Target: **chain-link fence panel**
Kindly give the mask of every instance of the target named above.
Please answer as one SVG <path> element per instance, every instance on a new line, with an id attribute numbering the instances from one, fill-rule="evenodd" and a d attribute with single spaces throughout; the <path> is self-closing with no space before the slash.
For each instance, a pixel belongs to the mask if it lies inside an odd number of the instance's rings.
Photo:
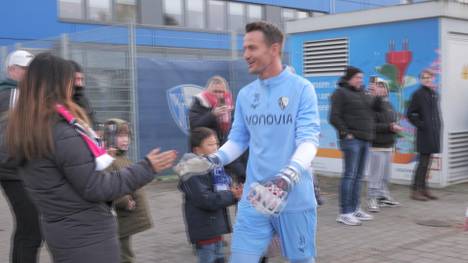
<path id="1" fill-rule="evenodd" d="M 234 98 L 240 89 L 256 77 L 248 73 L 246 64 L 242 59 L 242 47 L 243 35 L 233 32 L 195 31 L 177 28 L 125 25 L 115 25 L 81 32 L 66 34 L 52 38 L 23 42 L 0 49 L 0 61 L 4 62 L 8 53 L 16 49 L 24 49 L 33 53 L 48 52 L 75 61 L 83 67 L 86 80 L 85 94 L 89 99 L 95 113 L 95 122 L 101 123 L 110 118 L 121 118 L 132 123 L 134 131 L 133 144 L 130 151 L 132 159 L 142 158 L 150 149 L 160 146 L 164 149 L 177 149 L 180 153 L 188 151 L 188 135 L 189 125 L 188 114 L 193 96 L 203 91 L 209 78 L 217 74 L 226 79 Z M 288 60 L 285 53 L 286 65 Z"/>
<path id="2" fill-rule="evenodd" d="M 7 47 L 7 53 L 17 49 L 22 49 L 27 50 L 34 54 L 42 52 L 48 52 L 66 59 L 72 59 L 82 66 L 85 77 L 85 93 L 88 98 L 95 113 L 95 125 L 101 123 L 110 118 L 120 118 L 135 123 L 137 119 L 137 113 L 133 109 L 135 102 L 134 93 L 135 89 L 134 82 L 134 65 L 133 67 L 134 54 L 132 54 L 132 39 L 131 32 L 132 27 L 127 25 L 120 26 L 104 27 L 92 30 L 69 34 L 64 34 L 58 37 L 41 40 L 23 42 L 11 47 Z M 137 152 L 137 142 L 131 146 L 130 155 L 134 160 Z"/>

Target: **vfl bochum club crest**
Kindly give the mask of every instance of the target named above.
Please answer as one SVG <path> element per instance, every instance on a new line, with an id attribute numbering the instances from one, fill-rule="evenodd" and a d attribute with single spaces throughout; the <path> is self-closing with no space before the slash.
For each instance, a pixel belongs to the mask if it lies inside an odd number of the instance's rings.
<path id="1" fill-rule="evenodd" d="M 279 108 L 280 106 L 281 110 L 284 110 L 287 106 L 289 102 L 289 99 L 287 97 L 283 96 L 281 96 L 278 101 L 279 105 Z"/>
<path id="2" fill-rule="evenodd" d="M 193 98 L 193 96 L 203 91 L 203 88 L 197 85 L 191 84 L 184 84 L 171 88 L 166 91 L 167 102 L 173 119 L 181 131 L 188 135 L 189 131 L 189 125 L 188 114 Z"/>

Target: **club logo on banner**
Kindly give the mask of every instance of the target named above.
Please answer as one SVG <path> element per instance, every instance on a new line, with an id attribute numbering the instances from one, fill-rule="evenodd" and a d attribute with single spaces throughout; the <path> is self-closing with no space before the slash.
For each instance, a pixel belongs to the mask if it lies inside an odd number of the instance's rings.
<path id="1" fill-rule="evenodd" d="M 188 135 L 189 131 L 189 121 L 188 117 L 189 109 L 193 100 L 193 96 L 203 91 L 203 88 L 197 85 L 191 84 L 183 84 L 175 87 L 171 88 L 166 92 L 168 105 L 173 119 L 181 131 Z"/>

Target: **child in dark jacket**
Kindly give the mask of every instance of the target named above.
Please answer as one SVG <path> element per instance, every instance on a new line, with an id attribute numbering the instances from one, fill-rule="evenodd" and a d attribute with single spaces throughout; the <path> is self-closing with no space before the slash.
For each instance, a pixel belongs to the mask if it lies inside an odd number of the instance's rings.
<path id="1" fill-rule="evenodd" d="M 242 196 L 242 186 L 231 186 L 231 178 L 225 173 L 224 168 L 220 168 L 216 168 L 207 174 L 190 176 L 186 175 L 181 177 L 179 187 L 184 194 L 184 213 L 186 226 L 190 242 L 195 245 L 199 262 L 208 263 L 217 263 L 224 262 L 223 243 L 222 235 L 232 232 L 227 207 L 234 204 Z M 204 156 L 216 152 L 219 146 L 216 134 L 211 129 L 200 127 L 191 131 L 190 140 L 191 148 L 192 152 L 200 156 Z"/>

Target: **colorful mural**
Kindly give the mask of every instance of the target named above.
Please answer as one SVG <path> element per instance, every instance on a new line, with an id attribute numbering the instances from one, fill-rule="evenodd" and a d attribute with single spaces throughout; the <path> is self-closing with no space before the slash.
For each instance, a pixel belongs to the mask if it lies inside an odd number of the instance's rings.
<path id="1" fill-rule="evenodd" d="M 318 40 L 344 38 L 348 39 L 349 53 L 349 64 L 362 69 L 367 80 L 370 76 L 377 76 L 388 81 L 390 86 L 390 101 L 398 113 L 399 124 L 404 127 L 404 131 L 400 133 L 397 142 L 394 163 L 402 165 L 397 168 L 406 174 L 402 177 L 408 179 L 415 161 L 414 144 L 415 129 L 408 121 L 405 116 L 407 105 L 413 92 L 419 87 L 418 78 L 420 71 L 426 68 L 432 68 L 436 73 L 440 73 L 439 42 L 439 19 L 422 19 L 418 20 L 378 24 L 294 34 L 290 36 L 289 42 L 292 64 L 297 70 L 299 74 L 303 74 L 302 69 L 303 58 L 302 47 L 304 42 Z M 320 149 L 317 157 L 336 159 L 341 158 L 335 129 L 330 124 L 328 119 L 330 104 L 329 98 L 336 88 L 336 84 L 340 76 L 323 76 L 317 75 L 306 78 L 314 84 L 318 98 L 322 132 L 320 138 Z M 339 165 L 318 161 L 319 168 L 339 172 Z"/>

